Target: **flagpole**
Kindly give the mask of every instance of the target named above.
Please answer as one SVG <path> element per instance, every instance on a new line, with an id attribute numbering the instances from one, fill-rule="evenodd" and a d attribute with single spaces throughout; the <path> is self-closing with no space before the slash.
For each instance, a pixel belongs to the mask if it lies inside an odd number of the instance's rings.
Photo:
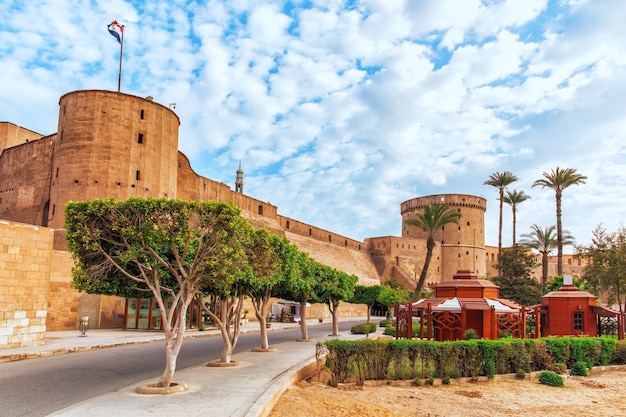
<path id="1" fill-rule="evenodd" d="M 124 25 L 121 25 L 122 30 L 121 31 L 120 53 L 119 64 L 118 85 L 118 93 L 120 92 L 121 88 L 122 68 L 123 47 L 124 41 Z"/>

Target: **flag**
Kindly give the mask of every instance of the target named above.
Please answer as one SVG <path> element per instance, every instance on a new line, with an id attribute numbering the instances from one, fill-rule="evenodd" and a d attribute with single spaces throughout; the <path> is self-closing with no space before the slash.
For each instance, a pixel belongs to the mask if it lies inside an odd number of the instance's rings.
<path id="1" fill-rule="evenodd" d="M 120 44 L 121 44 L 121 37 L 123 36 L 123 32 L 124 26 L 119 24 L 117 21 L 114 21 L 108 25 L 108 30 L 111 35 L 115 37 Z"/>

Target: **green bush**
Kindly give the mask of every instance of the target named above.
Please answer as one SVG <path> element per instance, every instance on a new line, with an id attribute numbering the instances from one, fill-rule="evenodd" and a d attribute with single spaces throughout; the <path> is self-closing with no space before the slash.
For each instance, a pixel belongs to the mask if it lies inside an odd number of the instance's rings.
<path id="1" fill-rule="evenodd" d="M 449 375 L 446 375 L 442 380 L 442 384 L 445 385 L 449 385 L 451 381 L 451 379 Z"/>
<path id="2" fill-rule="evenodd" d="M 572 366 L 571 370 L 571 374 L 575 376 L 584 376 L 584 377 L 588 376 L 587 363 L 583 361 L 578 361 Z"/>
<path id="3" fill-rule="evenodd" d="M 413 338 L 418 337 L 420 336 L 421 324 L 418 322 L 413 322 L 412 325 L 412 336 Z M 397 327 L 392 324 L 387 324 L 383 333 L 383 334 L 391 336 L 395 336 L 396 334 L 396 328 Z"/>
<path id="4" fill-rule="evenodd" d="M 376 331 L 376 325 L 373 323 L 361 323 L 363 324 L 358 324 L 351 327 L 351 333 L 356 334 L 367 334 L 372 333 Z"/>
<path id="5" fill-rule="evenodd" d="M 526 372 L 522 369 L 518 369 L 518 371 L 516 373 L 516 379 L 520 379 L 521 380 L 525 379 L 526 376 Z"/>
<path id="6" fill-rule="evenodd" d="M 379 322 L 379 327 L 385 327 L 391 324 L 392 322 L 392 321 L 388 319 L 384 319 Z"/>
<path id="7" fill-rule="evenodd" d="M 610 358 L 610 363 L 615 364 L 626 364 L 626 340 L 622 340 L 616 342 Z"/>
<path id="8" fill-rule="evenodd" d="M 556 363 L 553 368 L 554 368 L 554 371 L 560 373 L 558 374 L 563 374 L 567 369 L 567 367 L 565 363 Z"/>
<path id="9" fill-rule="evenodd" d="M 562 376 L 552 371 L 544 371 L 540 373 L 538 380 L 542 384 L 553 386 L 564 386 L 564 380 Z"/>
<path id="10" fill-rule="evenodd" d="M 471 328 L 468 329 L 464 331 L 464 339 L 467 340 L 472 340 L 476 339 L 477 334 L 475 330 Z"/>

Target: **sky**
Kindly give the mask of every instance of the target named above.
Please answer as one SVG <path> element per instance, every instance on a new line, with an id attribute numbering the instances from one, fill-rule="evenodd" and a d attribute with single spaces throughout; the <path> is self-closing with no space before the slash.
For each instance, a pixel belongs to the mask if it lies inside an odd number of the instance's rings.
<path id="1" fill-rule="evenodd" d="M 487 245 L 498 246 L 498 190 L 483 184 L 492 173 L 510 171 L 520 179 L 508 187 L 532 196 L 517 207 L 517 234 L 528 233 L 532 224 L 545 227 L 556 224 L 555 192 L 531 186 L 554 168 L 572 168 L 588 178 L 585 183 L 563 191 L 563 225 L 580 244 L 588 245 L 597 225 L 614 232 L 623 225 L 626 202 L 626 24 L 626 1 L 620 0 L 325 0 L 267 1 L 263 0 L 153 1 L 95 0 L 0 0 L 3 24 L 0 28 L 0 118 L 46 135 L 57 131 L 58 99 L 67 92 L 86 89 L 117 90 L 120 45 L 106 28 L 114 20 L 125 26 L 121 91 L 142 97 L 150 96 L 165 106 L 176 103 L 175 111 L 180 118 L 179 147 L 199 174 L 233 186 L 239 163 L 244 171 L 244 193 L 277 206 L 279 214 L 358 240 L 372 237 L 401 235 L 400 203 L 413 198 L 435 194 L 469 194 L 486 198 L 485 231 Z M 506 204 L 503 215 L 503 246 L 512 244 L 512 211 Z"/>

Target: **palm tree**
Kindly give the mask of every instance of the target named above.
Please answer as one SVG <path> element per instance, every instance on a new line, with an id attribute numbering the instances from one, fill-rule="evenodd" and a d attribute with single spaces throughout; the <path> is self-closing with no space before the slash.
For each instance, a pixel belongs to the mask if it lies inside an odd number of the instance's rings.
<path id="1" fill-rule="evenodd" d="M 524 191 L 519 191 L 515 190 L 511 191 L 507 190 L 506 194 L 503 198 L 503 202 L 511 206 L 512 210 L 513 220 L 513 236 L 512 245 L 515 246 L 516 242 L 516 217 L 517 205 L 531 198 L 530 196 L 524 193 Z"/>
<path id="2" fill-rule="evenodd" d="M 550 173 L 544 172 L 543 174 L 544 178 L 537 180 L 533 183 L 533 187 L 540 186 L 543 188 L 549 188 L 555 191 L 556 199 L 557 241 L 558 239 L 557 268 L 557 275 L 563 275 L 563 234 L 561 216 L 562 216 L 561 207 L 561 202 L 563 190 L 572 185 L 584 184 L 587 177 L 576 172 L 576 170 L 571 168 L 561 169 L 557 166 L 556 170 L 552 169 Z"/>
<path id="3" fill-rule="evenodd" d="M 415 211 L 416 218 L 404 220 L 402 224 L 419 227 L 428 234 L 427 243 L 427 252 L 419 280 L 413 293 L 411 298 L 411 302 L 417 299 L 424 284 L 435 244 L 434 234 L 448 223 L 459 223 L 460 213 L 454 210 L 448 208 L 442 204 L 435 205 L 429 205 L 425 206 L 423 211 Z"/>
<path id="4" fill-rule="evenodd" d="M 498 257 L 502 256 L 501 255 L 502 249 L 502 219 L 503 205 L 504 191 L 508 185 L 520 179 L 508 171 L 501 172 L 503 173 L 497 172 L 491 174 L 488 180 L 484 182 L 484 185 L 488 185 L 498 189 L 499 191 L 499 224 L 498 247 Z"/>
<path id="5" fill-rule="evenodd" d="M 554 249 L 558 248 L 558 240 L 554 233 L 555 233 L 556 226 L 552 225 L 543 229 L 535 223 L 531 227 L 531 233 L 523 234 L 520 243 L 525 246 L 536 250 L 542 255 L 542 283 L 546 285 L 548 276 L 548 266 L 549 258 Z M 574 244 L 574 237 L 567 231 L 563 231 L 563 243 L 569 245 Z"/>

